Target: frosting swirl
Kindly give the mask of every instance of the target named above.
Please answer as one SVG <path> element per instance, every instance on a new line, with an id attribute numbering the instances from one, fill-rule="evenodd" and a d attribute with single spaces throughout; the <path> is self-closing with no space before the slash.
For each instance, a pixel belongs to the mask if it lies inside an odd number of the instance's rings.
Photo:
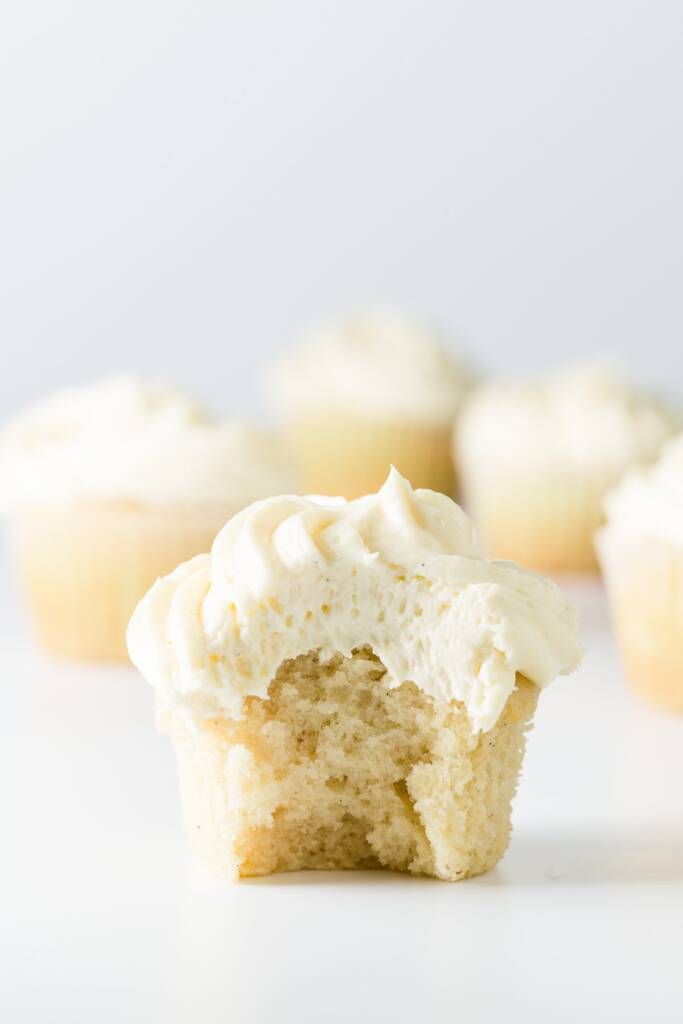
<path id="1" fill-rule="evenodd" d="M 493 727 L 520 673 L 540 687 L 578 665 L 577 616 L 554 584 L 511 563 L 485 561 L 479 557 L 470 520 L 449 497 L 426 490 L 414 491 L 394 469 L 380 492 L 357 500 L 281 497 L 257 502 L 233 518 L 216 538 L 211 554 L 198 556 L 155 584 L 136 609 L 127 633 L 131 660 L 168 701 L 200 717 L 240 715 L 245 696 L 264 696 L 281 662 L 316 649 L 326 658 L 338 651 L 348 657 L 356 646 L 370 645 L 386 667 L 389 687 L 411 680 L 438 701 L 464 701 L 475 732 Z"/>
<path id="2" fill-rule="evenodd" d="M 0 511 L 9 515 L 24 507 L 81 500 L 124 500 L 152 504 L 221 504 L 236 510 L 256 499 L 291 488 L 292 478 L 275 438 L 238 423 L 213 420 L 189 398 L 179 392 L 126 377 L 117 377 L 83 388 L 67 390 L 33 406 L 9 423 L 0 436 Z"/>
<path id="3" fill-rule="evenodd" d="M 433 333 L 420 325 L 394 315 L 366 313 L 312 331 L 276 365 L 269 378 L 269 390 L 276 404 L 288 415 L 329 408 L 355 412 L 373 418 L 396 414 L 432 424 L 448 423 L 454 418 L 469 383 L 469 374 Z"/>
<path id="4" fill-rule="evenodd" d="M 460 418 L 456 441 L 461 463 L 483 467 L 497 454 L 509 465 L 522 468 L 537 465 L 554 468 L 585 467 L 607 471 L 616 478 L 629 466 L 654 459 L 665 441 L 681 428 L 680 417 L 651 396 L 637 392 L 617 373 L 602 365 L 587 365 L 539 381 L 495 383 L 483 386 L 467 404 Z"/>
<path id="5" fill-rule="evenodd" d="M 667 445 L 657 463 L 645 469 L 633 470 L 624 477 L 617 488 L 608 494 L 605 500 L 607 524 L 602 532 L 625 534 L 637 537 L 650 537 L 664 540 L 679 546 L 683 543 L 683 434 Z"/>

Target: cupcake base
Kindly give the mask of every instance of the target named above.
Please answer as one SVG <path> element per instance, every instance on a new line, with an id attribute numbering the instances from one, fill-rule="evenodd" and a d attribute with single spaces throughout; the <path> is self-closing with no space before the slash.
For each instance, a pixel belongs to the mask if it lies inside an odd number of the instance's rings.
<path id="1" fill-rule="evenodd" d="M 496 865 L 509 842 L 511 805 L 523 757 L 525 739 L 537 702 L 538 689 L 521 677 L 496 726 L 490 732 L 473 736 L 467 716 L 461 704 L 440 705 L 410 682 L 390 691 L 381 683 L 385 668 L 369 649 L 363 648 L 347 659 L 339 655 L 324 663 L 314 652 L 281 665 L 266 700 L 248 697 L 242 720 L 213 719 L 196 728 L 183 713 L 158 706 L 158 724 L 172 739 L 177 753 L 184 815 L 189 839 L 197 855 L 216 874 L 229 879 L 302 869 L 386 868 L 453 881 L 479 874 Z"/>
<path id="2" fill-rule="evenodd" d="M 602 501 L 608 483 L 574 474 L 540 473 L 532 478 L 507 477 L 503 475 L 483 477 L 475 468 L 465 478 L 465 505 L 474 521 L 480 541 L 490 557 L 512 560 L 528 568 L 547 573 L 597 572 L 598 566 L 594 548 L 594 534 L 603 521 Z"/>
<path id="3" fill-rule="evenodd" d="M 153 509 L 126 503 L 79 503 L 68 506 L 36 510 L 13 525 L 13 535 L 16 560 L 40 642 L 51 653 L 69 658 L 116 661 L 128 659 L 124 633 L 135 606 L 156 579 L 172 571 L 179 563 L 210 548 L 213 539 L 231 513 L 227 510 Z"/>
<path id="4" fill-rule="evenodd" d="M 614 536 L 608 527 L 598 535 L 597 546 L 608 592 L 617 642 L 627 677 L 635 690 L 650 703 L 683 715 L 683 551 L 664 542 L 647 539 L 624 539 Z"/>
<path id="5" fill-rule="evenodd" d="M 343 496 L 352 499 L 378 490 L 384 482 L 392 465 L 416 487 L 425 487 L 451 495 L 455 492 L 455 473 L 451 451 L 451 425 L 435 426 L 416 423 L 322 413 L 291 422 L 287 433 L 293 456 L 297 463 L 302 490 L 307 493 Z"/>

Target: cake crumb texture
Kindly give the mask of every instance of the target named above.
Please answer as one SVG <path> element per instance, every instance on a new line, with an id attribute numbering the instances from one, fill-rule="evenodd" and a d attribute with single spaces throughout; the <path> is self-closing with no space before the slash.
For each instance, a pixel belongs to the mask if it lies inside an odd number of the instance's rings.
<path id="1" fill-rule="evenodd" d="M 494 728 L 474 734 L 462 703 L 439 703 L 409 681 L 394 689 L 383 686 L 384 666 L 367 646 L 347 658 L 339 654 L 324 662 L 316 651 L 282 663 L 266 698 L 248 697 L 242 719 L 210 719 L 197 728 L 184 713 L 159 705 L 159 724 L 173 739 L 177 753 L 186 826 L 196 853 L 220 876 L 233 878 L 304 869 L 386 868 L 456 881 L 491 869 L 507 849 L 510 832 L 510 810 L 539 689 L 521 676 Z"/>

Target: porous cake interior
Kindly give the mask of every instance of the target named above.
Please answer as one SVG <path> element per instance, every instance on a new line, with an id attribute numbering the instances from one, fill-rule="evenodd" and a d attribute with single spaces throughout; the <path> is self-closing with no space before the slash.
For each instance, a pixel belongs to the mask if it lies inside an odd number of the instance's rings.
<path id="1" fill-rule="evenodd" d="M 187 827 L 198 852 L 219 874 L 237 877 L 300 869 L 390 868 L 454 880 L 488 870 L 506 850 L 510 828 L 510 806 L 523 756 L 524 737 L 535 708 L 538 689 L 521 677 L 494 729 L 474 736 L 462 705 L 438 703 L 410 682 L 390 690 L 383 681 L 387 671 L 369 648 L 361 648 L 349 658 L 338 655 L 324 662 L 315 651 L 282 664 L 270 687 L 268 699 L 248 697 L 242 720 L 215 719 L 192 731 L 175 713 L 167 718 L 166 728 L 176 742 Z"/>

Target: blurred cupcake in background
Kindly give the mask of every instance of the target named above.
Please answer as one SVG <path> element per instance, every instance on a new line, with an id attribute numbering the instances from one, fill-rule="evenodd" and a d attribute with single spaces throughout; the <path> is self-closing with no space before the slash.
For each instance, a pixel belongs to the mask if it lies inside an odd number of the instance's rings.
<path id="1" fill-rule="evenodd" d="M 617 641 L 628 678 L 637 691 L 653 703 L 683 714 L 683 436 L 667 445 L 658 464 L 645 470 L 630 472 L 606 499 L 607 523 L 597 534 L 596 545 L 608 592 Z"/>
<path id="2" fill-rule="evenodd" d="M 476 524 L 481 540 L 491 556 L 510 559 L 546 572 L 581 572 L 597 570 L 593 535 L 603 520 L 603 497 L 628 468 L 655 460 L 664 442 L 681 428 L 679 419 L 659 401 L 634 389 L 616 372 L 604 366 L 587 366 L 537 381 L 522 383 L 504 382 L 487 385 L 478 390 L 468 402 L 459 421 L 454 446 L 461 473 L 465 503 Z"/>
<path id="3" fill-rule="evenodd" d="M 449 438 L 469 380 L 465 369 L 432 331 L 395 315 L 363 314 L 314 331 L 276 365 L 269 378 L 269 391 L 284 420 L 286 434 L 305 492 L 338 495 L 351 499 L 380 488 L 392 464 L 416 487 L 426 487 L 452 495 L 456 483 Z"/>
<path id="4" fill-rule="evenodd" d="M 127 378 L 112 378 L 85 388 L 65 391 L 35 405 L 14 419 L 0 435 L 1 511 L 8 520 L 18 565 L 41 642 L 50 652 L 69 657 L 110 660 L 126 658 L 125 629 L 135 605 L 154 580 L 188 558 L 207 550 L 227 519 L 254 500 L 295 487 L 274 439 L 239 424 L 214 420 L 182 393 Z"/>

